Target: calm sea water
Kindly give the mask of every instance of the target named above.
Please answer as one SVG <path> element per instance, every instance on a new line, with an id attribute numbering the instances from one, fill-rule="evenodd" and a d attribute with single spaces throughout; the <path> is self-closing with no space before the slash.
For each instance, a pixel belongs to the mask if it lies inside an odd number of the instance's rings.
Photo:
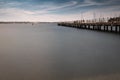
<path id="1" fill-rule="evenodd" d="M 58 26 L 54 23 L 43 23 L 39 24 L 33 24 L 35 25 L 27 24 L 0 24 L 0 80 L 74 80 L 78 79 L 80 80 L 85 77 L 93 77 L 99 75 L 104 75 L 111 74 L 120 73 L 120 35 L 116 34 L 107 33 L 94 31 L 77 29 Z"/>

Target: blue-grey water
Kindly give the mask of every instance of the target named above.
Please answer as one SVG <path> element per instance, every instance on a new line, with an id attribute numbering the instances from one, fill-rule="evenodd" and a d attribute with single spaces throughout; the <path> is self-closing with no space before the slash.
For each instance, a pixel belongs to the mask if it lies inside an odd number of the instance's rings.
<path id="1" fill-rule="evenodd" d="M 37 24 L 37 23 L 33 25 L 31 24 L 0 24 L 0 80 L 81 80 L 88 77 L 92 77 L 100 75 L 119 74 L 120 72 L 120 35 L 116 34 L 87 30 L 77 29 L 59 26 L 58 27 L 56 23 L 43 23 Z M 93 79 L 88 79 L 91 80 Z"/>

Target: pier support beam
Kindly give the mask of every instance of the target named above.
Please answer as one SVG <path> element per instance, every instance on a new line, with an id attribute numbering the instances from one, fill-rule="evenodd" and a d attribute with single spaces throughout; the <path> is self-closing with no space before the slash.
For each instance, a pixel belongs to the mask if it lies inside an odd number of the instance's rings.
<path id="1" fill-rule="evenodd" d="M 106 26 L 103 26 L 105 32 L 106 29 Z"/>
<path id="2" fill-rule="evenodd" d="M 119 28 L 119 34 L 120 32 L 120 26 L 118 26 Z"/>
<path id="3" fill-rule="evenodd" d="M 78 28 L 78 24 L 76 24 L 76 28 Z"/>
<path id="4" fill-rule="evenodd" d="M 108 31 L 108 26 L 106 26 L 106 31 Z"/>
<path id="5" fill-rule="evenodd" d="M 115 31 L 117 34 L 117 26 L 115 26 Z"/>
<path id="6" fill-rule="evenodd" d="M 81 29 L 81 24 L 79 24 L 79 28 Z"/>
<path id="7" fill-rule="evenodd" d="M 90 25 L 88 25 L 88 29 L 90 29 Z"/>
<path id="8" fill-rule="evenodd" d="M 85 24 L 84 26 L 85 30 L 87 27 Z"/>
<path id="9" fill-rule="evenodd" d="M 113 32 L 113 27 L 111 25 L 111 32 Z"/>
<path id="10" fill-rule="evenodd" d="M 95 30 L 95 26 L 93 24 L 93 30 Z"/>
<path id="11" fill-rule="evenodd" d="M 102 30 L 102 26 L 99 26 L 99 30 L 101 31 Z"/>
<path id="12" fill-rule="evenodd" d="M 101 26 L 98 26 L 98 30 L 101 30 Z"/>
<path id="13" fill-rule="evenodd" d="M 81 29 L 83 29 L 83 25 L 81 23 Z"/>

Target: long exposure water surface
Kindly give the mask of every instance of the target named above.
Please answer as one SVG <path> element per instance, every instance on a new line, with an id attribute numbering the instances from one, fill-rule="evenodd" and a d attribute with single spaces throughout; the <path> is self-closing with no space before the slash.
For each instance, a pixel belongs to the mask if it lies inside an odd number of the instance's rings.
<path id="1" fill-rule="evenodd" d="M 29 24 L 0 24 L 0 80 L 81 80 L 85 78 L 92 77 L 100 75 L 119 74 L 120 72 L 120 35 L 116 34 L 86 30 L 77 29 L 58 26 L 57 25 L 56 23 L 41 23 L 39 24 L 33 24 L 35 25 Z"/>

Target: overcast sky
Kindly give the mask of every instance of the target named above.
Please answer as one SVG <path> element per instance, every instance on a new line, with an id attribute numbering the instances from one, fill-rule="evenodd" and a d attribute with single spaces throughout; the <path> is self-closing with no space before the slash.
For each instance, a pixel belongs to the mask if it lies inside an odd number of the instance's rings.
<path id="1" fill-rule="evenodd" d="M 120 15 L 120 0 L 0 0 L 0 21 L 40 21 L 45 22 L 62 21 L 67 21 L 81 19 L 91 19 L 101 17 L 118 16 Z M 95 16 L 92 15 L 94 14 Z"/>

